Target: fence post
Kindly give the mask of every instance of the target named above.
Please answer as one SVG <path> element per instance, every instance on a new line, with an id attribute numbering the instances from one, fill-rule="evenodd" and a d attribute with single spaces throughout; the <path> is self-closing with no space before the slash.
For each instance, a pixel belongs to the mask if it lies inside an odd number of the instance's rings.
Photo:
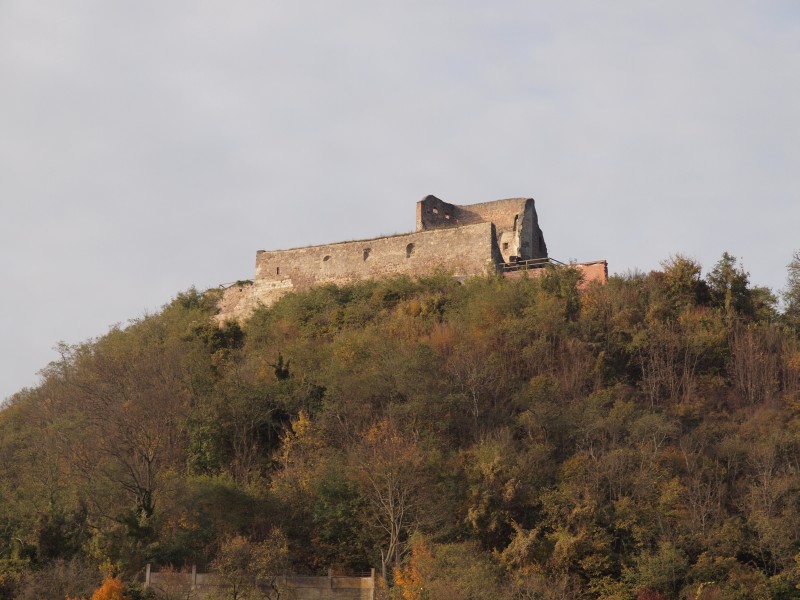
<path id="1" fill-rule="evenodd" d="M 192 565 L 191 582 L 191 588 L 193 591 L 196 590 L 197 578 L 197 574 L 196 565 Z"/>
<path id="2" fill-rule="evenodd" d="M 144 583 L 145 588 L 149 587 L 149 586 L 151 582 L 151 564 L 147 563 L 146 567 L 145 580 L 145 585 Z"/>
<path id="3" fill-rule="evenodd" d="M 375 567 L 371 568 L 370 577 L 370 598 L 373 600 L 375 599 Z"/>

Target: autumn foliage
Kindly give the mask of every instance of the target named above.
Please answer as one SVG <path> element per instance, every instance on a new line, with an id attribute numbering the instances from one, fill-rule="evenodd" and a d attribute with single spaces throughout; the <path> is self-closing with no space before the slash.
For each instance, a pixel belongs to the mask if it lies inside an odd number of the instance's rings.
<path id="1" fill-rule="evenodd" d="M 422 536 L 417 536 L 411 544 L 410 555 L 405 565 L 393 568 L 395 584 L 400 590 L 402 600 L 431 600 L 430 582 L 433 574 L 433 557 Z"/>
<path id="2" fill-rule="evenodd" d="M 125 596 L 123 584 L 119 578 L 111 577 L 107 577 L 104 581 L 100 588 L 98 588 L 92 596 L 90 600 L 130 600 L 128 596 Z"/>
<path id="3" fill-rule="evenodd" d="M 43 370 L 41 385 L 17 394 L 0 414 L 0 597 L 61 599 L 87 595 L 98 586 L 97 564 L 119 564 L 121 579 L 139 582 L 146 564 L 212 571 L 243 594 L 281 594 L 279 574 L 377 573 L 394 598 L 450 600 L 633 600 L 741 598 L 798 598 L 800 579 L 800 360 L 798 257 L 793 258 L 783 305 L 770 290 L 752 285 L 740 261 L 725 253 L 707 272 L 693 259 L 674 255 L 656 271 L 611 277 L 607 285 L 578 286 L 578 274 L 567 267 L 513 280 L 487 276 L 460 283 L 446 274 L 415 281 L 401 277 L 287 295 L 272 307 L 258 309 L 246 324 L 215 324 L 216 291 L 183 293 L 163 309 L 80 345 L 59 347 L 60 358 Z M 108 578 L 97 592 L 103 598 L 122 598 L 120 579 Z"/>

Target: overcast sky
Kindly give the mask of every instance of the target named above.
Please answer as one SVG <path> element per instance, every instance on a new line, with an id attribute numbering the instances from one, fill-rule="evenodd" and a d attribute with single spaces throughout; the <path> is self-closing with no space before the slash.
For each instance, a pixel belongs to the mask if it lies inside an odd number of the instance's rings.
<path id="1" fill-rule="evenodd" d="M 800 8 L 798 0 L 716 1 L 356 1 L 0 0 L 0 320 L 0 398 L 38 382 L 37 371 L 56 358 L 55 343 L 76 343 L 105 333 L 110 326 L 158 309 L 180 291 L 253 277 L 255 252 L 414 230 L 414 203 L 429 192 L 457 205 L 520 196 L 534 197 L 550 255 L 561 260 L 607 258 L 611 272 L 654 269 L 673 252 L 688 254 L 710 269 L 725 249 L 741 258 L 754 283 L 782 289 L 791 252 L 800 248 Z"/>

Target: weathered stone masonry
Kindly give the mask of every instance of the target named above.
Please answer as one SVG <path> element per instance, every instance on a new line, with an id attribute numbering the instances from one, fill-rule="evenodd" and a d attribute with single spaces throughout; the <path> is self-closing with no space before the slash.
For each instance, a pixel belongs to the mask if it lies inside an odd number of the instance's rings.
<path id="1" fill-rule="evenodd" d="M 494 227 L 490 222 L 442 230 L 420 232 L 387 237 L 277 251 L 261 251 L 257 253 L 255 281 L 285 282 L 295 289 L 305 289 L 321 283 L 344 283 L 362 279 L 398 274 L 417 276 L 431 272 L 431 264 L 443 264 L 457 276 L 466 276 L 484 272 L 493 267 Z"/>
<path id="2" fill-rule="evenodd" d="M 519 198 L 462 206 L 447 203 L 433 196 L 427 196 L 417 203 L 417 232 L 386 237 L 283 250 L 257 252 L 255 278 L 250 285 L 234 285 L 225 289 L 219 307 L 218 321 L 246 319 L 259 304 L 270 305 L 290 291 L 302 291 L 324 283 L 344 284 L 359 280 L 403 274 L 413 277 L 428 275 L 438 270 L 446 270 L 461 278 L 496 272 L 503 263 L 547 258 L 547 248 L 539 225 L 533 198 Z"/>
<path id="3" fill-rule="evenodd" d="M 417 231 L 432 230 L 462 226 L 477 223 L 491 223 L 495 225 L 496 233 L 496 241 L 504 262 L 510 262 L 513 256 L 525 260 L 547 257 L 547 250 L 541 230 L 538 225 L 538 221 L 533 198 L 517 198 L 463 206 L 453 205 L 429 195 L 417 203 Z"/>

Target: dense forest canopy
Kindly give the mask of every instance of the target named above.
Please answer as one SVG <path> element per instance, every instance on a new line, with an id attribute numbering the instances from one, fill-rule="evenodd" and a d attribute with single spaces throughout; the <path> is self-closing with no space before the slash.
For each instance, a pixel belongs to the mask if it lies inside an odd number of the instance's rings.
<path id="1" fill-rule="evenodd" d="M 131 598 L 145 594 L 134 585 L 146 565 L 178 569 L 192 565 L 233 577 L 243 569 L 303 573 L 379 571 L 394 599 L 643 599 L 800 598 L 800 253 L 792 258 L 782 304 L 769 289 L 752 286 L 738 260 L 726 253 L 705 277 L 695 260 L 671 256 L 657 272 L 613 276 L 607 286 L 582 286 L 577 271 L 559 267 L 535 279 L 476 278 L 461 285 L 445 273 L 416 281 L 399 277 L 289 295 L 241 324 L 215 325 L 216 292 L 186 291 L 161 310 L 84 344 L 59 347 L 61 359 L 46 367 L 39 387 L 19 392 L 0 412 L 0 598 L 88 597 L 101 582 L 100 566 L 121 576 Z"/>

